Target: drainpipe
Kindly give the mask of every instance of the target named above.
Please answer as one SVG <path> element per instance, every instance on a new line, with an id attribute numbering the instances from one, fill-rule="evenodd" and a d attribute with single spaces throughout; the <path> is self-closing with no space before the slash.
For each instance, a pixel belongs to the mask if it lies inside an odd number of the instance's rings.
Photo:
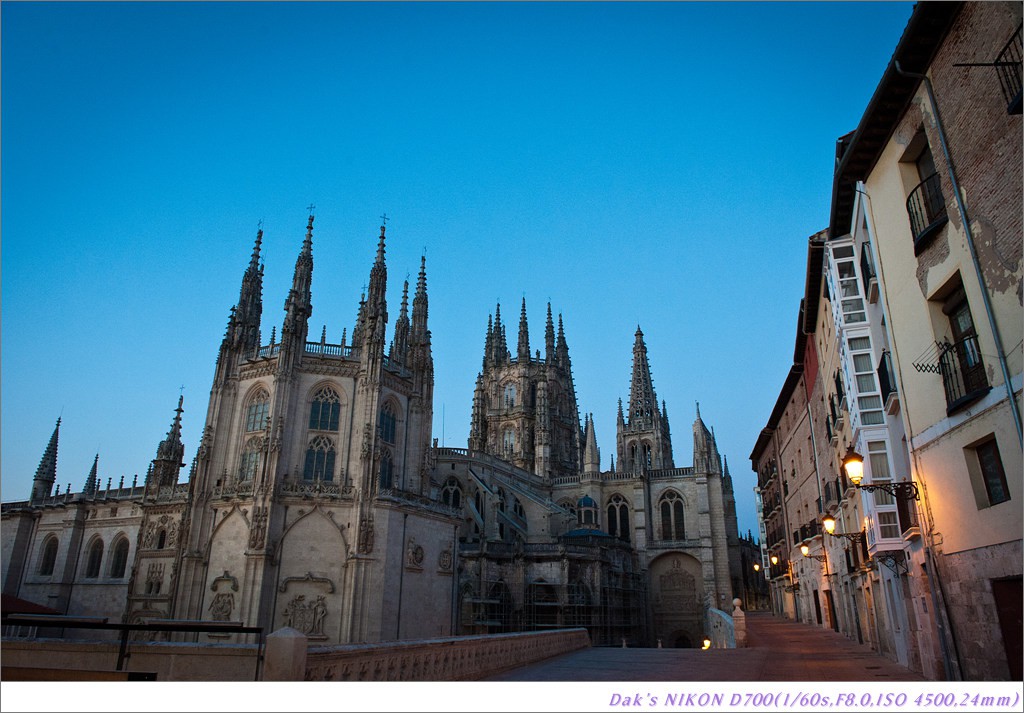
<path id="1" fill-rule="evenodd" d="M 924 82 L 935 119 L 940 142 L 949 170 L 949 175 L 973 264 L 981 289 L 986 314 L 992 331 L 998 358 L 1020 446 L 1024 450 L 1024 432 L 1013 389 L 1002 342 L 991 303 L 986 282 L 979 262 L 971 228 L 962 198 L 953 163 L 950 155 L 942 122 L 930 79 L 926 75 L 903 71 L 898 60 L 894 62 L 896 71 L 903 76 L 919 79 Z"/>

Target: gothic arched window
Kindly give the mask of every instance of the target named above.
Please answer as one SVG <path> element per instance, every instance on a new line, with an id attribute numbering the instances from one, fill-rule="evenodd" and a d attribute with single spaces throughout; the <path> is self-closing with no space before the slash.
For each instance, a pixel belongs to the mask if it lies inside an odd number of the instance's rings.
<path id="1" fill-rule="evenodd" d="M 445 484 L 441 494 L 443 503 L 454 508 L 460 508 L 462 501 L 462 490 L 459 482 L 455 477 L 450 477 Z"/>
<path id="2" fill-rule="evenodd" d="M 309 428 L 314 430 L 337 431 L 339 425 L 340 399 L 336 391 L 329 387 L 323 387 L 317 391 L 311 404 Z"/>
<path id="3" fill-rule="evenodd" d="M 680 496 L 674 491 L 667 491 L 661 498 L 659 502 L 660 507 L 662 540 L 685 540 L 685 532 L 683 512 L 683 502 Z"/>
<path id="4" fill-rule="evenodd" d="M 393 464 L 390 452 L 386 448 L 382 454 L 380 463 L 379 480 L 379 489 L 389 489 L 393 487 Z"/>
<path id="5" fill-rule="evenodd" d="M 252 438 L 246 445 L 241 455 L 239 463 L 239 479 L 243 481 L 250 481 L 254 479 L 258 473 L 262 448 L 262 444 L 259 438 Z"/>
<path id="6" fill-rule="evenodd" d="M 90 578 L 94 578 L 98 577 L 100 573 L 104 547 L 101 539 L 98 538 L 89 545 L 86 564 L 85 577 Z"/>
<path id="7" fill-rule="evenodd" d="M 165 529 L 161 529 L 158 534 L 157 538 L 156 549 L 163 549 L 166 545 L 167 533 Z"/>
<path id="8" fill-rule="evenodd" d="M 380 431 L 383 442 L 390 444 L 394 444 L 396 435 L 396 417 L 392 403 L 388 401 L 381 410 L 380 415 Z"/>
<path id="9" fill-rule="evenodd" d="M 124 577 L 126 570 L 129 551 L 129 542 L 124 536 L 118 538 L 113 547 L 112 552 L 110 568 L 110 578 L 120 578 Z"/>
<path id="10" fill-rule="evenodd" d="M 625 499 L 621 495 L 617 494 L 612 496 L 607 507 L 608 519 L 608 533 L 613 536 L 623 540 L 629 541 L 629 522 L 628 505 Z"/>
<path id="11" fill-rule="evenodd" d="M 646 443 L 643 445 L 644 459 L 645 464 L 648 469 L 652 467 L 652 461 L 651 448 L 650 444 Z"/>
<path id="12" fill-rule="evenodd" d="M 513 408 L 516 404 L 516 385 L 511 383 L 506 385 L 505 384 L 503 400 L 505 408 Z"/>
<path id="13" fill-rule="evenodd" d="M 307 447 L 303 476 L 305 480 L 314 480 L 333 481 L 336 451 L 333 442 L 325 436 L 320 435 L 313 438 Z"/>
<path id="14" fill-rule="evenodd" d="M 265 428 L 269 411 L 269 394 L 261 388 L 250 400 L 246 409 L 245 426 L 245 430 L 249 432 L 261 430 Z"/>
<path id="15" fill-rule="evenodd" d="M 46 538 L 43 545 L 38 574 L 42 576 L 50 576 L 53 574 L 58 550 L 58 541 L 55 536 L 51 535 Z"/>
<path id="16" fill-rule="evenodd" d="M 503 451 L 507 456 L 511 456 L 515 450 L 515 430 L 510 428 L 504 432 L 503 439 Z"/>

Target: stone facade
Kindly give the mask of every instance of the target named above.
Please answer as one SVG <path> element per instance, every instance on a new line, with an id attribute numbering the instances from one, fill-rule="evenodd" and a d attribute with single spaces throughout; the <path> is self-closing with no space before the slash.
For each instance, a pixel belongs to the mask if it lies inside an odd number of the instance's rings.
<path id="1" fill-rule="evenodd" d="M 312 644 L 345 644 L 583 627 L 596 644 L 690 646 L 701 642 L 708 608 L 726 609 L 742 583 L 734 498 L 728 467 L 698 413 L 693 425 L 693 466 L 675 468 L 666 405 L 655 397 L 643 334 L 636 329 L 628 411 L 619 413 L 616 460 L 603 472 L 592 419 L 581 424 L 561 316 L 556 334 L 549 306 L 543 355 L 530 353 L 524 299 L 516 357 L 508 351 L 499 307 L 487 328 L 484 365 L 475 390 L 468 449 L 439 448 L 431 438 L 433 374 L 424 259 L 410 306 L 408 281 L 388 345 L 384 226 L 354 329 L 337 344 L 310 340 L 313 221 L 310 215 L 280 325 L 263 338 L 262 230 L 258 232 L 216 361 L 201 441 L 184 483 L 183 398 L 142 484 L 101 487 L 95 462 L 80 493 L 54 491 L 60 422 L 43 454 L 29 500 L 3 504 L 3 588 L 7 592 L 73 615 L 94 615 L 134 624 L 153 619 L 210 620 L 301 632 Z M 201 641 L 227 643 L 245 638 L 234 634 L 203 633 Z"/>

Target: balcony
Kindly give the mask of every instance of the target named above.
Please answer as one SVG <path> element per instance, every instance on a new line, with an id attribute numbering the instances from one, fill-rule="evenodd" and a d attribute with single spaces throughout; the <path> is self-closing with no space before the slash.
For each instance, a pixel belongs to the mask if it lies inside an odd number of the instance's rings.
<path id="1" fill-rule="evenodd" d="M 941 181 L 938 173 L 934 173 L 926 178 L 911 192 L 906 204 L 914 240 L 915 255 L 920 254 L 927 246 L 931 240 L 948 220 L 945 202 L 941 187 Z"/>
<path id="2" fill-rule="evenodd" d="M 889 415 L 893 415 L 899 412 L 899 405 L 898 392 L 895 375 L 892 366 L 890 351 L 885 350 L 882 354 L 877 370 L 878 379 L 884 408 Z"/>
<path id="3" fill-rule="evenodd" d="M 916 505 L 914 500 L 909 498 L 896 498 L 898 520 L 902 536 L 906 540 L 910 540 L 920 536 L 920 527 Z"/>
<path id="4" fill-rule="evenodd" d="M 1009 114 L 1022 114 L 1022 53 L 1022 26 L 1018 27 L 1015 33 L 997 57 L 995 64 L 998 73 L 1001 89 L 1006 100 Z"/>
<path id="5" fill-rule="evenodd" d="M 864 243 L 861 248 L 860 271 L 865 294 L 869 303 L 873 304 L 877 302 L 878 296 L 878 283 L 876 273 L 870 255 L 870 248 L 868 243 Z"/>
<path id="6" fill-rule="evenodd" d="M 955 343 L 945 343 L 940 345 L 939 362 L 939 371 L 942 376 L 947 404 L 947 415 L 951 415 L 981 398 L 990 390 L 978 342 L 977 336 L 969 336 Z"/>

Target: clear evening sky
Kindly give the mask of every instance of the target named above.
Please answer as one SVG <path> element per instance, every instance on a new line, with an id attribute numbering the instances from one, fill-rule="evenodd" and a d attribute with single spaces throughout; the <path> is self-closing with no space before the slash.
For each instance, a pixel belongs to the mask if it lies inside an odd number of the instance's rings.
<path id="1" fill-rule="evenodd" d="M 646 337 L 657 396 L 667 402 L 677 466 L 690 466 L 696 401 L 733 473 L 741 533 L 756 529 L 749 455 L 792 362 L 808 237 L 828 224 L 835 139 L 855 128 L 911 14 L 911 2 L 819 3 L 40 3 L 4 2 L 0 8 L 0 125 L 2 129 L 2 499 L 24 499 L 56 420 L 62 418 L 57 482 L 79 491 L 98 452 L 100 481 L 143 478 L 184 386 L 184 439 L 190 463 L 204 423 L 216 353 L 261 219 L 265 262 L 263 341 L 278 327 L 311 202 L 315 207 L 312 339 L 336 342 L 354 325 L 359 298 L 373 260 L 382 212 L 388 214 L 388 306 L 393 327 L 406 273 L 413 283 L 425 249 L 435 365 L 434 435 L 449 446 L 465 447 L 488 317 L 499 301 L 514 352 L 521 298 L 527 301 L 532 349 L 542 348 L 546 304 L 563 316 L 581 415 L 593 412 L 604 469 L 614 454 L 617 399 L 627 399 L 636 325 Z"/>

